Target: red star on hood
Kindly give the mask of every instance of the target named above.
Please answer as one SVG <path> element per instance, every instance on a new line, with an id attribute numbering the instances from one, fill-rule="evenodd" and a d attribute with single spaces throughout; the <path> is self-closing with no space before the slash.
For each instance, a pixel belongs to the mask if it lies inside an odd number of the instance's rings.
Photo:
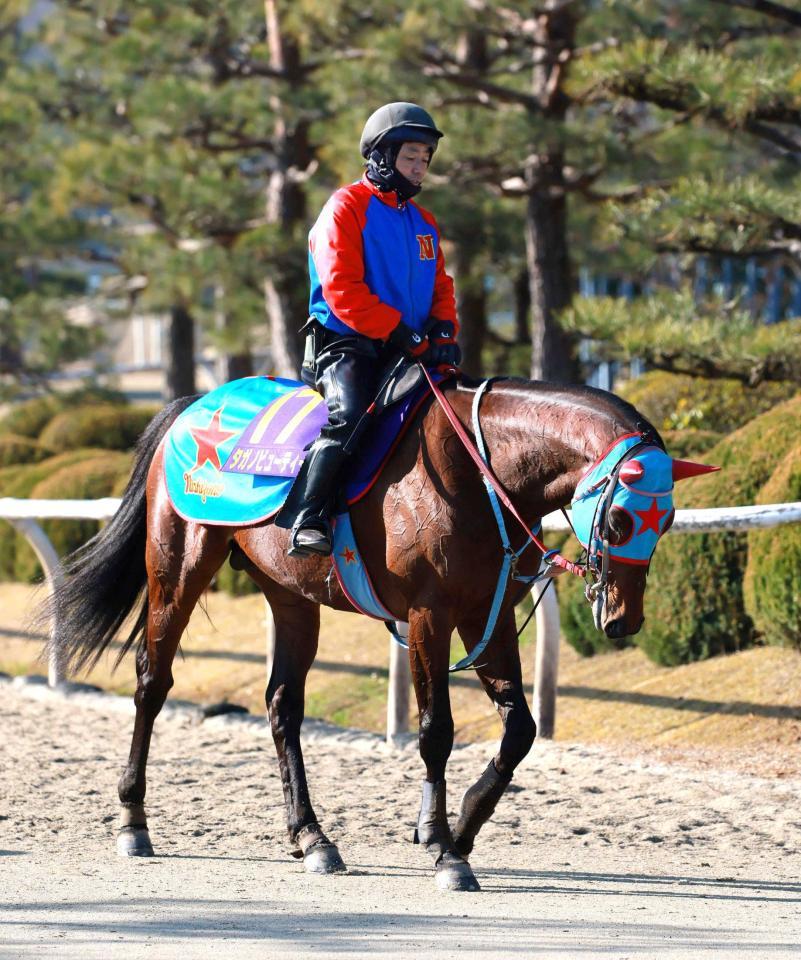
<path id="1" fill-rule="evenodd" d="M 636 515 L 641 519 L 642 525 L 637 532 L 638 536 L 647 531 L 651 530 L 659 536 L 661 520 L 669 511 L 667 510 L 660 511 L 658 508 L 657 500 L 653 499 L 651 505 L 647 510 L 639 511 L 635 510 Z"/>
<path id="2" fill-rule="evenodd" d="M 350 547 L 346 547 L 341 554 L 347 564 L 356 563 L 356 555 L 354 551 Z"/>
<path id="3" fill-rule="evenodd" d="M 198 445 L 196 462 L 191 472 L 198 470 L 207 462 L 211 463 L 218 471 L 222 468 L 217 450 L 218 446 L 237 432 L 235 431 L 226 431 L 221 428 L 221 413 L 223 408 L 219 407 L 214 413 L 208 425 L 204 428 L 190 428 L 190 433 Z"/>

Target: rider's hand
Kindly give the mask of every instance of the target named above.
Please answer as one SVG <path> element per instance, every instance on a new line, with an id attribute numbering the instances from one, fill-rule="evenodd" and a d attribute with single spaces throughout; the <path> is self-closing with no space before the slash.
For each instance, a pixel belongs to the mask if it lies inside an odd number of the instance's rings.
<path id="1" fill-rule="evenodd" d="M 444 366 L 458 369 L 462 358 L 461 351 L 455 339 L 455 327 L 452 322 L 435 320 L 428 329 L 428 339 L 430 346 L 430 351 L 426 361 L 427 365 L 434 367 Z"/>
<path id="2" fill-rule="evenodd" d="M 398 349 L 407 357 L 414 360 L 429 364 L 429 358 L 430 342 L 425 336 L 415 331 L 401 320 L 388 337 L 388 342 Z"/>

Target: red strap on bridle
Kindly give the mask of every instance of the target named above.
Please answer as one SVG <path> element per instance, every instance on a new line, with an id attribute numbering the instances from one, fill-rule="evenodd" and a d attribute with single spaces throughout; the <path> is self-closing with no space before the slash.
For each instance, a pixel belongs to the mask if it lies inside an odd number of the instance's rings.
<path id="1" fill-rule="evenodd" d="M 433 393 L 458 437 L 482 474 L 492 486 L 502 503 L 519 523 L 527 535 L 544 554 L 551 553 L 543 543 L 535 536 L 512 503 L 506 492 L 489 467 L 483 460 L 469 436 L 442 392 L 423 363 L 418 363 Z M 582 577 L 586 575 L 586 569 L 579 564 L 570 561 L 556 553 L 548 558 L 548 563 Z"/>

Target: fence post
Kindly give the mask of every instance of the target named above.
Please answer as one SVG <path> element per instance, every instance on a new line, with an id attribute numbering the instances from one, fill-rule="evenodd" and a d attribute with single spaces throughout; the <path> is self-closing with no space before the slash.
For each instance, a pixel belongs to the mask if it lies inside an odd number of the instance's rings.
<path id="1" fill-rule="evenodd" d="M 60 559 L 53 546 L 43 529 L 35 520 L 28 518 L 8 518 L 8 522 L 17 530 L 25 536 L 36 554 L 45 574 L 45 582 L 49 597 L 52 598 L 54 590 L 62 575 Z M 54 606 L 49 629 L 50 633 L 48 670 L 48 686 L 54 687 L 66 680 L 66 673 L 57 643 L 58 629 L 57 611 Z"/>
<path id="2" fill-rule="evenodd" d="M 408 651 L 399 645 L 394 639 L 390 638 L 389 643 L 389 682 L 388 687 L 386 741 L 390 746 L 394 745 L 399 735 L 408 732 L 408 722 L 411 676 Z"/>
<path id="3" fill-rule="evenodd" d="M 556 696 L 560 634 L 559 611 L 555 586 L 548 588 L 549 581 L 544 582 L 542 599 L 535 612 L 536 634 L 535 674 L 533 697 L 533 713 L 537 728 L 537 736 L 544 739 L 553 739 L 555 727 Z"/>

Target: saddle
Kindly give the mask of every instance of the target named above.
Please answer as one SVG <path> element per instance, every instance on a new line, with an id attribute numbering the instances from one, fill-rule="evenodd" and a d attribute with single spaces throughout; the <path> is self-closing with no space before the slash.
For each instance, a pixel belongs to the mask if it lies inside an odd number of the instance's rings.
<path id="1" fill-rule="evenodd" d="M 321 395 L 299 381 L 272 377 L 250 377 L 228 382 L 200 398 L 179 416 L 164 439 L 164 467 L 167 489 L 173 506 L 183 518 L 214 525 L 251 526 L 273 516 L 281 508 L 308 449 L 327 420 L 327 408 Z M 397 365 L 386 379 L 367 420 L 360 424 L 362 439 L 346 474 L 343 497 L 347 506 L 356 502 L 369 491 L 429 390 L 419 368 L 405 360 Z"/>

